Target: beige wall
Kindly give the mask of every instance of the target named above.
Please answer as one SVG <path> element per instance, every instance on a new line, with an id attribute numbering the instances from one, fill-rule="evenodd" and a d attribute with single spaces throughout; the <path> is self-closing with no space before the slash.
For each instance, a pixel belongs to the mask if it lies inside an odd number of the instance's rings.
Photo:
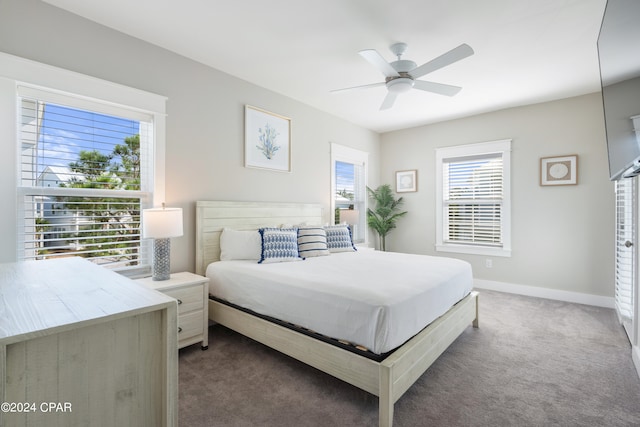
<path id="1" fill-rule="evenodd" d="M 418 169 L 418 192 L 403 194 L 408 215 L 398 223 L 398 228 L 389 235 L 387 245 L 393 251 L 455 256 L 472 262 L 475 277 L 480 279 L 609 297 L 613 296 L 613 261 L 614 199 L 613 183 L 608 180 L 608 168 L 601 95 L 597 93 L 563 100 L 504 110 L 463 119 L 383 134 L 381 180 L 391 184 L 396 170 Z M 435 253 L 434 171 L 435 148 L 495 140 L 512 138 L 512 254 L 510 258 L 492 257 L 493 268 L 486 268 L 486 256 Z M 578 154 L 578 186 L 540 187 L 539 182 L 539 158 L 566 154 Z"/>
<path id="2" fill-rule="evenodd" d="M 284 201 L 323 203 L 328 222 L 330 197 L 330 141 L 370 152 L 369 182 L 375 186 L 379 180 L 379 135 L 290 99 L 167 51 L 122 34 L 35 0 L 0 0 L 0 51 L 162 95 L 167 96 L 166 205 L 183 207 L 185 216 L 185 236 L 172 239 L 172 271 L 193 270 L 195 262 L 194 239 L 195 214 L 194 203 L 197 199 Z M 292 173 L 282 173 L 243 168 L 244 108 L 246 103 L 292 118 Z M 4 156 L 0 157 L 0 191 L 5 202 L 12 206 L 3 209 L 1 225 L 0 262 L 15 260 L 15 250 L 15 141 L 2 140 Z M 0 113 L 11 106 L 0 102 Z"/>
<path id="3" fill-rule="evenodd" d="M 0 0 L 0 51 L 167 96 L 167 133 L 166 204 L 185 208 L 185 236 L 172 241 L 172 271 L 194 270 L 194 201 L 200 199 L 320 202 L 329 210 L 329 142 L 335 142 L 370 152 L 369 185 L 374 187 L 383 182 L 392 184 L 395 170 L 418 169 L 419 192 L 404 194 L 409 214 L 389 236 L 388 245 L 391 250 L 435 255 L 434 178 L 434 147 L 513 138 L 512 166 L 513 254 L 511 258 L 492 258 L 493 268 L 485 268 L 485 257 L 459 255 L 473 264 L 476 278 L 611 297 L 613 293 L 613 184 L 607 180 L 607 157 L 600 94 L 512 109 L 380 135 L 287 98 L 35 0 Z M 243 108 L 247 103 L 293 118 L 293 172 L 288 174 L 243 168 Z M 539 157 L 566 154 L 579 154 L 579 186 L 539 187 Z M 0 193 L 9 205 L 15 199 L 15 146 L 6 146 L 0 159 Z M 15 205 L 2 210 L 0 261 L 11 261 L 15 255 Z M 0 111 L 14 108 L 0 103 Z"/>

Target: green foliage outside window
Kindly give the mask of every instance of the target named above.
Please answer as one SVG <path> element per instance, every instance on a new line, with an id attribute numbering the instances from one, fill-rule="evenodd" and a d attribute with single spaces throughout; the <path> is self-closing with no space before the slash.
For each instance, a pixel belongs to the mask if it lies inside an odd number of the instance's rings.
<path id="1" fill-rule="evenodd" d="M 134 261 L 138 259 L 139 246 L 140 204 L 139 198 L 107 197 L 65 196 L 57 198 L 67 212 L 72 212 L 75 216 L 83 219 L 77 232 L 65 235 L 70 239 L 75 241 L 79 250 L 74 255 L 89 257 L 114 257 Z M 69 163 L 69 167 L 75 175 L 66 183 L 62 183 L 59 187 L 86 189 L 121 190 L 140 190 L 140 139 L 139 134 L 124 138 L 124 144 L 117 144 L 109 155 L 95 150 L 81 150 L 76 161 Z"/>

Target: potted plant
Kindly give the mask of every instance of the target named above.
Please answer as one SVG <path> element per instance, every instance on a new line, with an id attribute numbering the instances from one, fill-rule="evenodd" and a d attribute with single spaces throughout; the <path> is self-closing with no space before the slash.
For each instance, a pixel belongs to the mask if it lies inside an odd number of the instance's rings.
<path id="1" fill-rule="evenodd" d="M 386 251 L 386 237 L 389 232 L 396 227 L 396 223 L 398 219 L 406 214 L 406 211 L 400 212 L 400 207 L 404 201 L 402 197 L 395 200 L 390 185 L 385 184 L 380 186 L 375 191 L 368 187 L 367 188 L 369 196 L 375 203 L 375 209 L 367 208 L 367 224 L 378 233 L 380 240 L 380 250 Z"/>

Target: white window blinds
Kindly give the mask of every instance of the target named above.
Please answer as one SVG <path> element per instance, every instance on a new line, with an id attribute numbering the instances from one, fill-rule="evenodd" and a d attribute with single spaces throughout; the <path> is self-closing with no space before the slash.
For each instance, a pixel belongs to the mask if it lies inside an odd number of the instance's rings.
<path id="1" fill-rule="evenodd" d="M 502 246 L 502 226 L 501 221 L 503 197 L 503 167 L 502 154 L 497 154 L 448 159 L 443 160 L 444 205 L 445 213 L 445 242 L 463 244 L 472 244 L 498 246 Z"/>
<path id="2" fill-rule="evenodd" d="M 616 203 L 615 283 L 615 299 L 616 309 L 622 323 L 630 335 L 633 316 L 633 304 L 634 298 L 633 293 L 635 277 L 635 223 L 634 219 L 636 202 L 636 177 L 615 181 Z"/>
<path id="3" fill-rule="evenodd" d="M 147 260 L 146 245 L 141 245 L 140 230 L 140 211 L 151 199 L 153 117 L 137 111 L 27 87 L 18 87 L 20 165 L 20 179 L 18 189 L 20 215 L 18 259 L 41 259 L 72 256 L 81 256 L 100 264 L 117 269 L 139 265 Z"/>

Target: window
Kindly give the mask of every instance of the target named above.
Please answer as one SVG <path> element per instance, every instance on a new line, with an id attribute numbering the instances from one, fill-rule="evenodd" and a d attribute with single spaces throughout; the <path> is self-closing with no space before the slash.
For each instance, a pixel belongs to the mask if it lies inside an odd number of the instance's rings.
<path id="1" fill-rule="evenodd" d="M 510 144 L 510 140 L 497 141 L 436 149 L 436 190 L 437 196 L 436 225 L 437 229 L 436 250 L 442 251 L 499 256 L 510 256 Z"/>
<path id="2" fill-rule="evenodd" d="M 72 256 L 80 256 L 114 269 L 136 266 L 147 263 L 146 245 L 142 244 L 140 230 L 140 211 L 152 201 L 150 172 L 152 166 L 150 153 L 153 139 L 153 116 L 130 110 L 103 105 L 28 87 L 18 86 L 20 164 L 18 168 L 20 175 L 18 191 L 20 216 L 18 259 L 43 259 Z"/>
<path id="3" fill-rule="evenodd" d="M 166 97 L 147 92 L 0 52 L 0 116 L 4 118 L 0 131 L 0 142 L 10 154 L 1 159 L 2 168 L 15 178 L 8 184 L 16 190 L 4 193 L 9 221 L 3 224 L 4 247 L 12 249 L 1 254 L 6 261 L 36 259 L 73 254 L 93 258 L 96 262 L 130 274 L 144 273 L 149 268 L 144 257 L 151 242 L 132 235 L 136 206 L 157 205 L 164 201 L 164 173 Z M 133 148 L 133 141 L 127 146 L 126 137 L 139 137 L 139 159 L 127 164 L 123 156 L 131 160 L 136 150 L 121 153 L 110 159 L 108 167 L 110 173 L 90 176 L 94 159 L 78 157 L 81 145 L 86 151 L 104 155 L 111 154 L 117 144 Z M 109 121 L 116 121 L 128 129 L 113 137 L 112 149 L 96 145 L 102 134 L 115 124 Z M 122 249 L 121 254 L 111 254 L 113 246 L 125 245 L 128 240 L 135 241 L 138 248 Z M 109 241 L 99 241 L 99 230 L 103 230 Z M 101 215 L 92 219 L 88 214 L 92 211 Z M 140 171 L 130 167 L 139 162 Z M 38 254 L 38 250 L 45 246 L 49 249 Z M 132 184 L 139 174 L 138 186 Z M 115 230 L 117 224 L 120 228 L 119 235 Z M 118 244 L 112 243 L 117 234 Z M 65 248 L 54 248 L 59 243 Z M 90 234 L 85 230 L 94 227 Z"/>
<path id="4" fill-rule="evenodd" d="M 332 164 L 331 169 L 332 211 L 334 212 L 333 223 L 337 224 L 347 222 L 352 228 L 354 243 L 366 243 L 366 212 L 367 205 L 366 176 L 368 153 L 333 143 L 331 149 Z"/>
<path id="5" fill-rule="evenodd" d="M 637 177 L 622 179 L 615 181 L 616 207 L 615 271 L 615 307 L 619 318 L 629 338 L 633 342 L 634 290 L 634 284 L 636 280 L 636 255 L 635 246 L 636 239 L 635 220 L 637 205 Z"/>

